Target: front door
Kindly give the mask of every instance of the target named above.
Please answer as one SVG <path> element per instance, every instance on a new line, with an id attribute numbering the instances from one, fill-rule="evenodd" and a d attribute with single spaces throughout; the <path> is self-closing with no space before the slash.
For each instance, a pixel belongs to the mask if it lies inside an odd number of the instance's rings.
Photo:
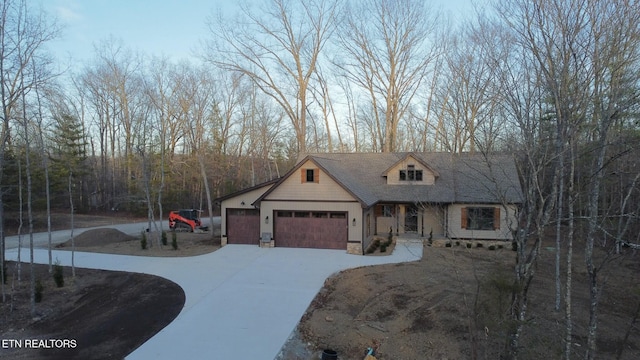
<path id="1" fill-rule="evenodd" d="M 405 218 L 404 227 L 405 233 L 410 232 L 418 232 L 418 214 L 419 212 L 416 206 L 410 205 L 412 206 L 406 206 L 405 211 Z"/>

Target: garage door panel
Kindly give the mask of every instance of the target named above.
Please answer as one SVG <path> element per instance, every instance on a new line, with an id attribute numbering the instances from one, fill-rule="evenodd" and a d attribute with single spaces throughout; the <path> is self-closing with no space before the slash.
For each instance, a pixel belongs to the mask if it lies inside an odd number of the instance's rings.
<path id="1" fill-rule="evenodd" d="M 277 216 L 274 231 L 276 246 L 283 247 L 319 248 L 332 249 L 346 249 L 347 245 L 348 233 L 346 214 L 340 213 L 335 217 L 329 217 L 328 212 L 325 217 L 316 217 Z M 303 214 L 297 213 L 298 216 Z"/>
<path id="2" fill-rule="evenodd" d="M 227 244 L 259 244 L 260 228 L 260 223 L 259 210 L 251 209 L 227 209 Z"/>

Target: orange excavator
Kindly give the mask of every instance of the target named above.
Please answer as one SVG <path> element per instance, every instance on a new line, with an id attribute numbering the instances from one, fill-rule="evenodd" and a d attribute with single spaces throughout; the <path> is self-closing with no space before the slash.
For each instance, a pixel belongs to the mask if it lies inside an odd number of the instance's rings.
<path id="1" fill-rule="evenodd" d="M 207 231 L 209 227 L 203 227 L 200 218 L 200 214 L 201 210 L 189 209 L 183 209 L 178 211 L 171 211 L 169 214 L 169 228 L 174 231 L 178 230 L 184 230 L 192 232 L 195 232 L 196 230 Z"/>

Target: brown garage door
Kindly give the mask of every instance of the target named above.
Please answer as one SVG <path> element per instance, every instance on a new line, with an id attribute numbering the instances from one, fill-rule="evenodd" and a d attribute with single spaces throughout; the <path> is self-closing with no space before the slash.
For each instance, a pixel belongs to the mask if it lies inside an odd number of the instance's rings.
<path id="1" fill-rule="evenodd" d="M 281 247 L 320 248 L 329 249 L 347 249 L 348 227 L 347 212 L 291 211 L 275 211 L 274 237 L 276 246 Z"/>
<path id="2" fill-rule="evenodd" d="M 227 209 L 226 225 L 227 239 L 227 244 L 259 244 L 260 228 L 260 224 L 259 209 Z"/>

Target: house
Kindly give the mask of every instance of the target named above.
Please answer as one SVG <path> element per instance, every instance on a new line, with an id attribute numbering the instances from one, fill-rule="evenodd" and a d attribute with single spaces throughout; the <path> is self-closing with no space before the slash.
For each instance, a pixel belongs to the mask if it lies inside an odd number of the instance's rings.
<path id="1" fill-rule="evenodd" d="M 363 254 L 375 236 L 387 236 L 389 232 L 436 238 L 492 240 L 511 240 L 517 209 L 523 197 L 514 158 L 507 155 L 496 155 L 486 158 L 480 155 L 425 152 L 403 153 L 341 153 L 311 154 L 301 157 L 295 167 L 281 178 L 220 198 L 222 218 L 222 244 L 265 244 L 270 246 L 342 249 L 354 254 Z"/>

